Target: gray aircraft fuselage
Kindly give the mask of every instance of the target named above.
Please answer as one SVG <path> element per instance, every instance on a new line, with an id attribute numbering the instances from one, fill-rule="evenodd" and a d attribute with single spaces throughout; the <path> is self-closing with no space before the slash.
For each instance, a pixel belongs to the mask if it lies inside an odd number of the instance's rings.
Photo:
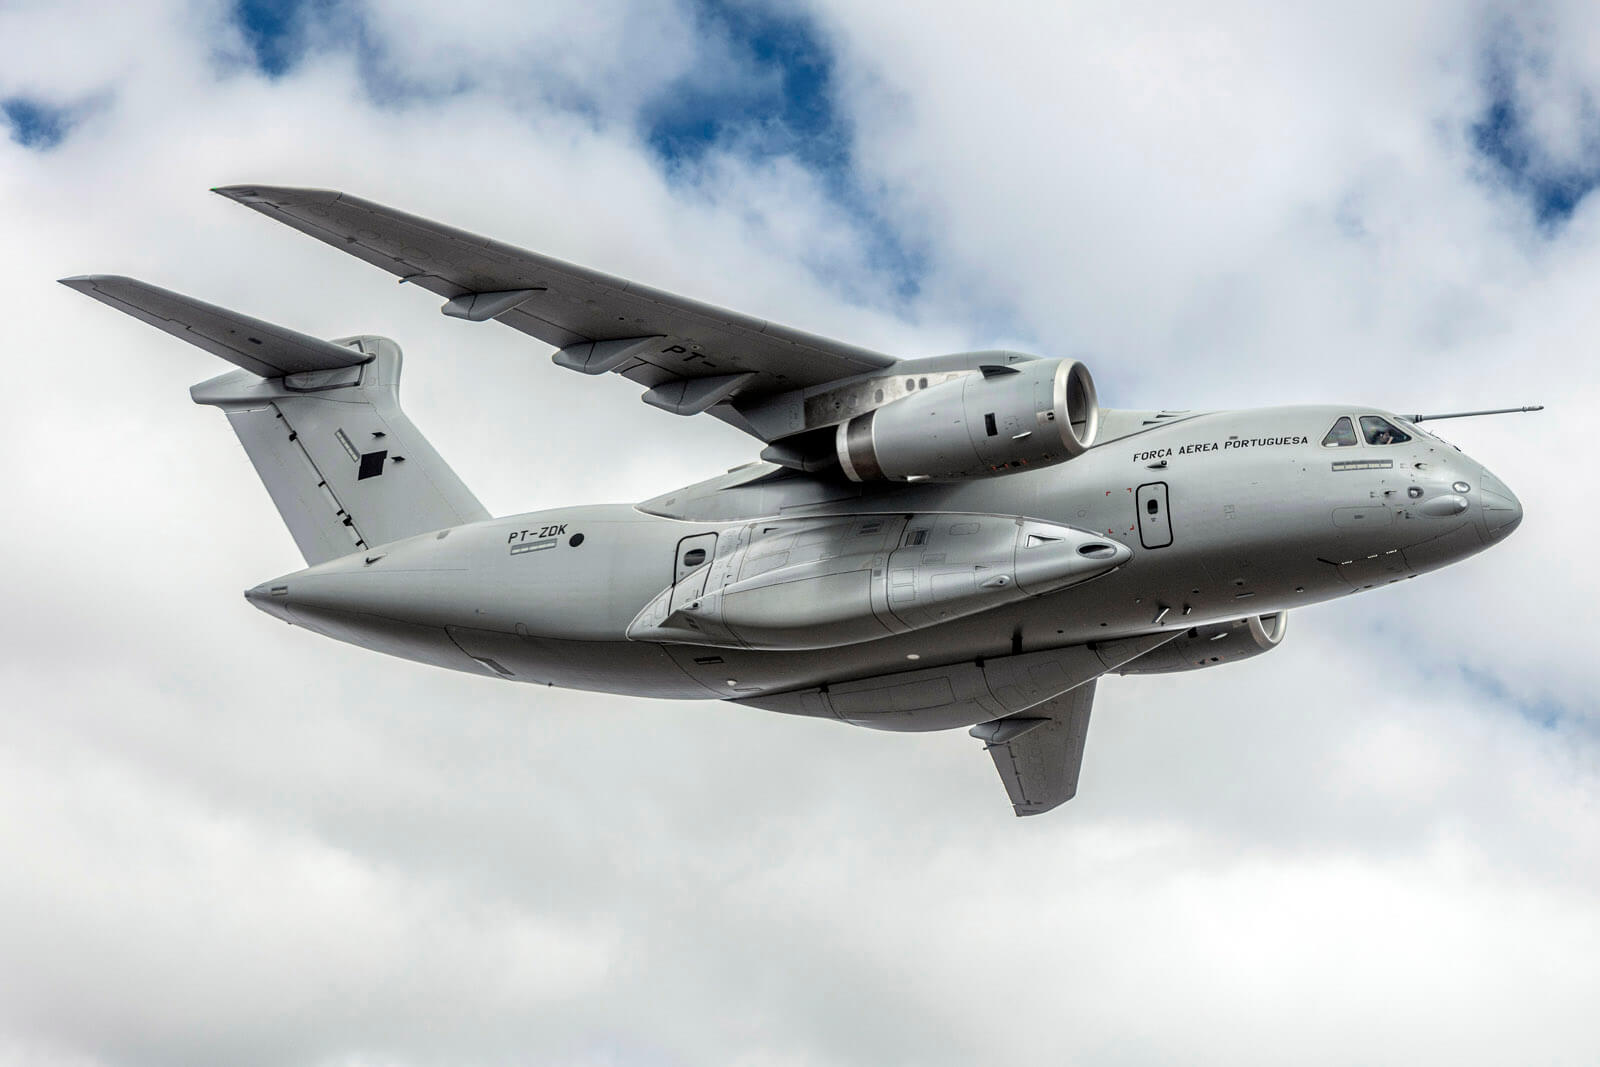
<path id="1" fill-rule="evenodd" d="M 264 583 L 245 594 L 264 611 L 341 640 L 440 666 L 532 683 L 652 697 L 738 700 L 805 714 L 806 705 L 765 700 L 771 694 L 930 667 L 1204 627 L 1268 615 L 1414 577 L 1472 555 L 1506 536 L 1522 518 L 1513 494 L 1462 451 L 1376 407 L 1332 405 L 1178 414 L 1103 411 L 1100 440 L 1080 456 L 1053 466 L 950 483 L 861 484 L 755 464 L 642 503 L 561 508 L 477 522 L 368 549 Z M 719 644 L 657 643 L 628 637 L 642 610 L 681 577 L 684 544 L 699 543 L 713 560 L 766 523 L 823 516 L 921 520 L 961 534 L 964 516 L 1027 518 L 1070 528 L 1117 548 L 1113 567 L 1076 585 L 918 629 L 823 648 L 768 650 Z M 1321 443 L 1337 419 L 1379 414 L 1412 434 L 1409 442 L 1335 447 Z M 857 724 L 899 730 L 945 729 L 980 721 L 960 703 L 917 713 L 854 717 Z"/>

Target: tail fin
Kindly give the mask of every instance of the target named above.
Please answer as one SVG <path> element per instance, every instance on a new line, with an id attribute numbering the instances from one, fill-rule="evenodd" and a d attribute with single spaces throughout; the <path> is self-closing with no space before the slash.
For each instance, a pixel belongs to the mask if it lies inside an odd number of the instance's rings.
<path id="1" fill-rule="evenodd" d="M 62 280 L 67 285 L 243 367 L 195 386 L 190 393 L 196 403 L 222 408 L 309 565 L 414 535 L 487 518 L 488 513 L 400 409 L 397 389 L 403 361 L 399 347 L 389 339 L 367 336 L 324 341 L 126 278 L 89 276 Z"/>

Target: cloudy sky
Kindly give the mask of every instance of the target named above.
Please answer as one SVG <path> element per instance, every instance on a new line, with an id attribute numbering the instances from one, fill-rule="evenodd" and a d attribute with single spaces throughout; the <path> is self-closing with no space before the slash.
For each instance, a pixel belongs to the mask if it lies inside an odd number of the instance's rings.
<path id="1" fill-rule="evenodd" d="M 768 5 L 737 0 L 584 4 L 0 0 L 0 466 L 7 488 L 0 728 L 0 1062 L 53 1064 L 740 1064 L 1591 1063 L 1600 1058 L 1600 575 L 1594 441 L 1600 318 L 1600 23 L 1591 3 L 1058 4 Z M 1088 360 L 1108 406 L 1197 408 L 1349 400 L 1409 411 L 1547 402 L 1546 414 L 1448 424 L 1444 432 L 1518 491 L 1528 518 L 1506 544 L 1438 575 L 1299 614 L 1272 656 L 1194 676 L 1104 682 L 1078 800 L 1045 818 L 1015 820 L 988 758 L 964 732 L 901 737 L 723 707 L 535 690 L 391 660 L 287 627 L 247 606 L 240 590 L 300 565 L 293 545 L 223 421 L 184 392 L 221 365 L 53 283 L 64 274 L 125 272 L 315 334 L 386 333 L 407 348 L 406 408 L 494 513 L 648 496 L 752 458 L 752 442 L 718 423 L 642 408 L 631 383 L 561 373 L 529 337 L 440 317 L 436 301 L 206 191 L 239 181 L 337 187 L 603 270 L 904 356 L 1004 345 Z"/>

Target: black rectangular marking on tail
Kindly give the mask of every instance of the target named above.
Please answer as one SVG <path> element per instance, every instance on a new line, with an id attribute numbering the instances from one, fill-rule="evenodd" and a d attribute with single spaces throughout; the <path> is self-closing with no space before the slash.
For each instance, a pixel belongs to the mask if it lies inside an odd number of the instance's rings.
<path id="1" fill-rule="evenodd" d="M 380 476 L 383 472 L 383 464 L 388 454 L 386 450 L 361 454 L 358 475 L 358 480 L 363 480 L 368 478 Z"/>

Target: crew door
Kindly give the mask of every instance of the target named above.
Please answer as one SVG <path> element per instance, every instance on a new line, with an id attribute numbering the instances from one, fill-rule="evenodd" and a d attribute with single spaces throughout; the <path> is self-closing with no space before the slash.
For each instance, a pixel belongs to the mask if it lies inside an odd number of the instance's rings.
<path id="1" fill-rule="evenodd" d="M 714 554 L 717 536 L 714 532 L 682 538 L 678 544 L 675 562 L 674 585 L 670 610 L 675 611 L 703 595 L 710 571 L 710 563 Z"/>
<path id="2" fill-rule="evenodd" d="M 1156 482 L 1139 486 L 1136 493 L 1139 533 L 1142 546 L 1147 549 L 1152 549 L 1170 546 L 1173 540 L 1169 507 L 1167 482 Z"/>

